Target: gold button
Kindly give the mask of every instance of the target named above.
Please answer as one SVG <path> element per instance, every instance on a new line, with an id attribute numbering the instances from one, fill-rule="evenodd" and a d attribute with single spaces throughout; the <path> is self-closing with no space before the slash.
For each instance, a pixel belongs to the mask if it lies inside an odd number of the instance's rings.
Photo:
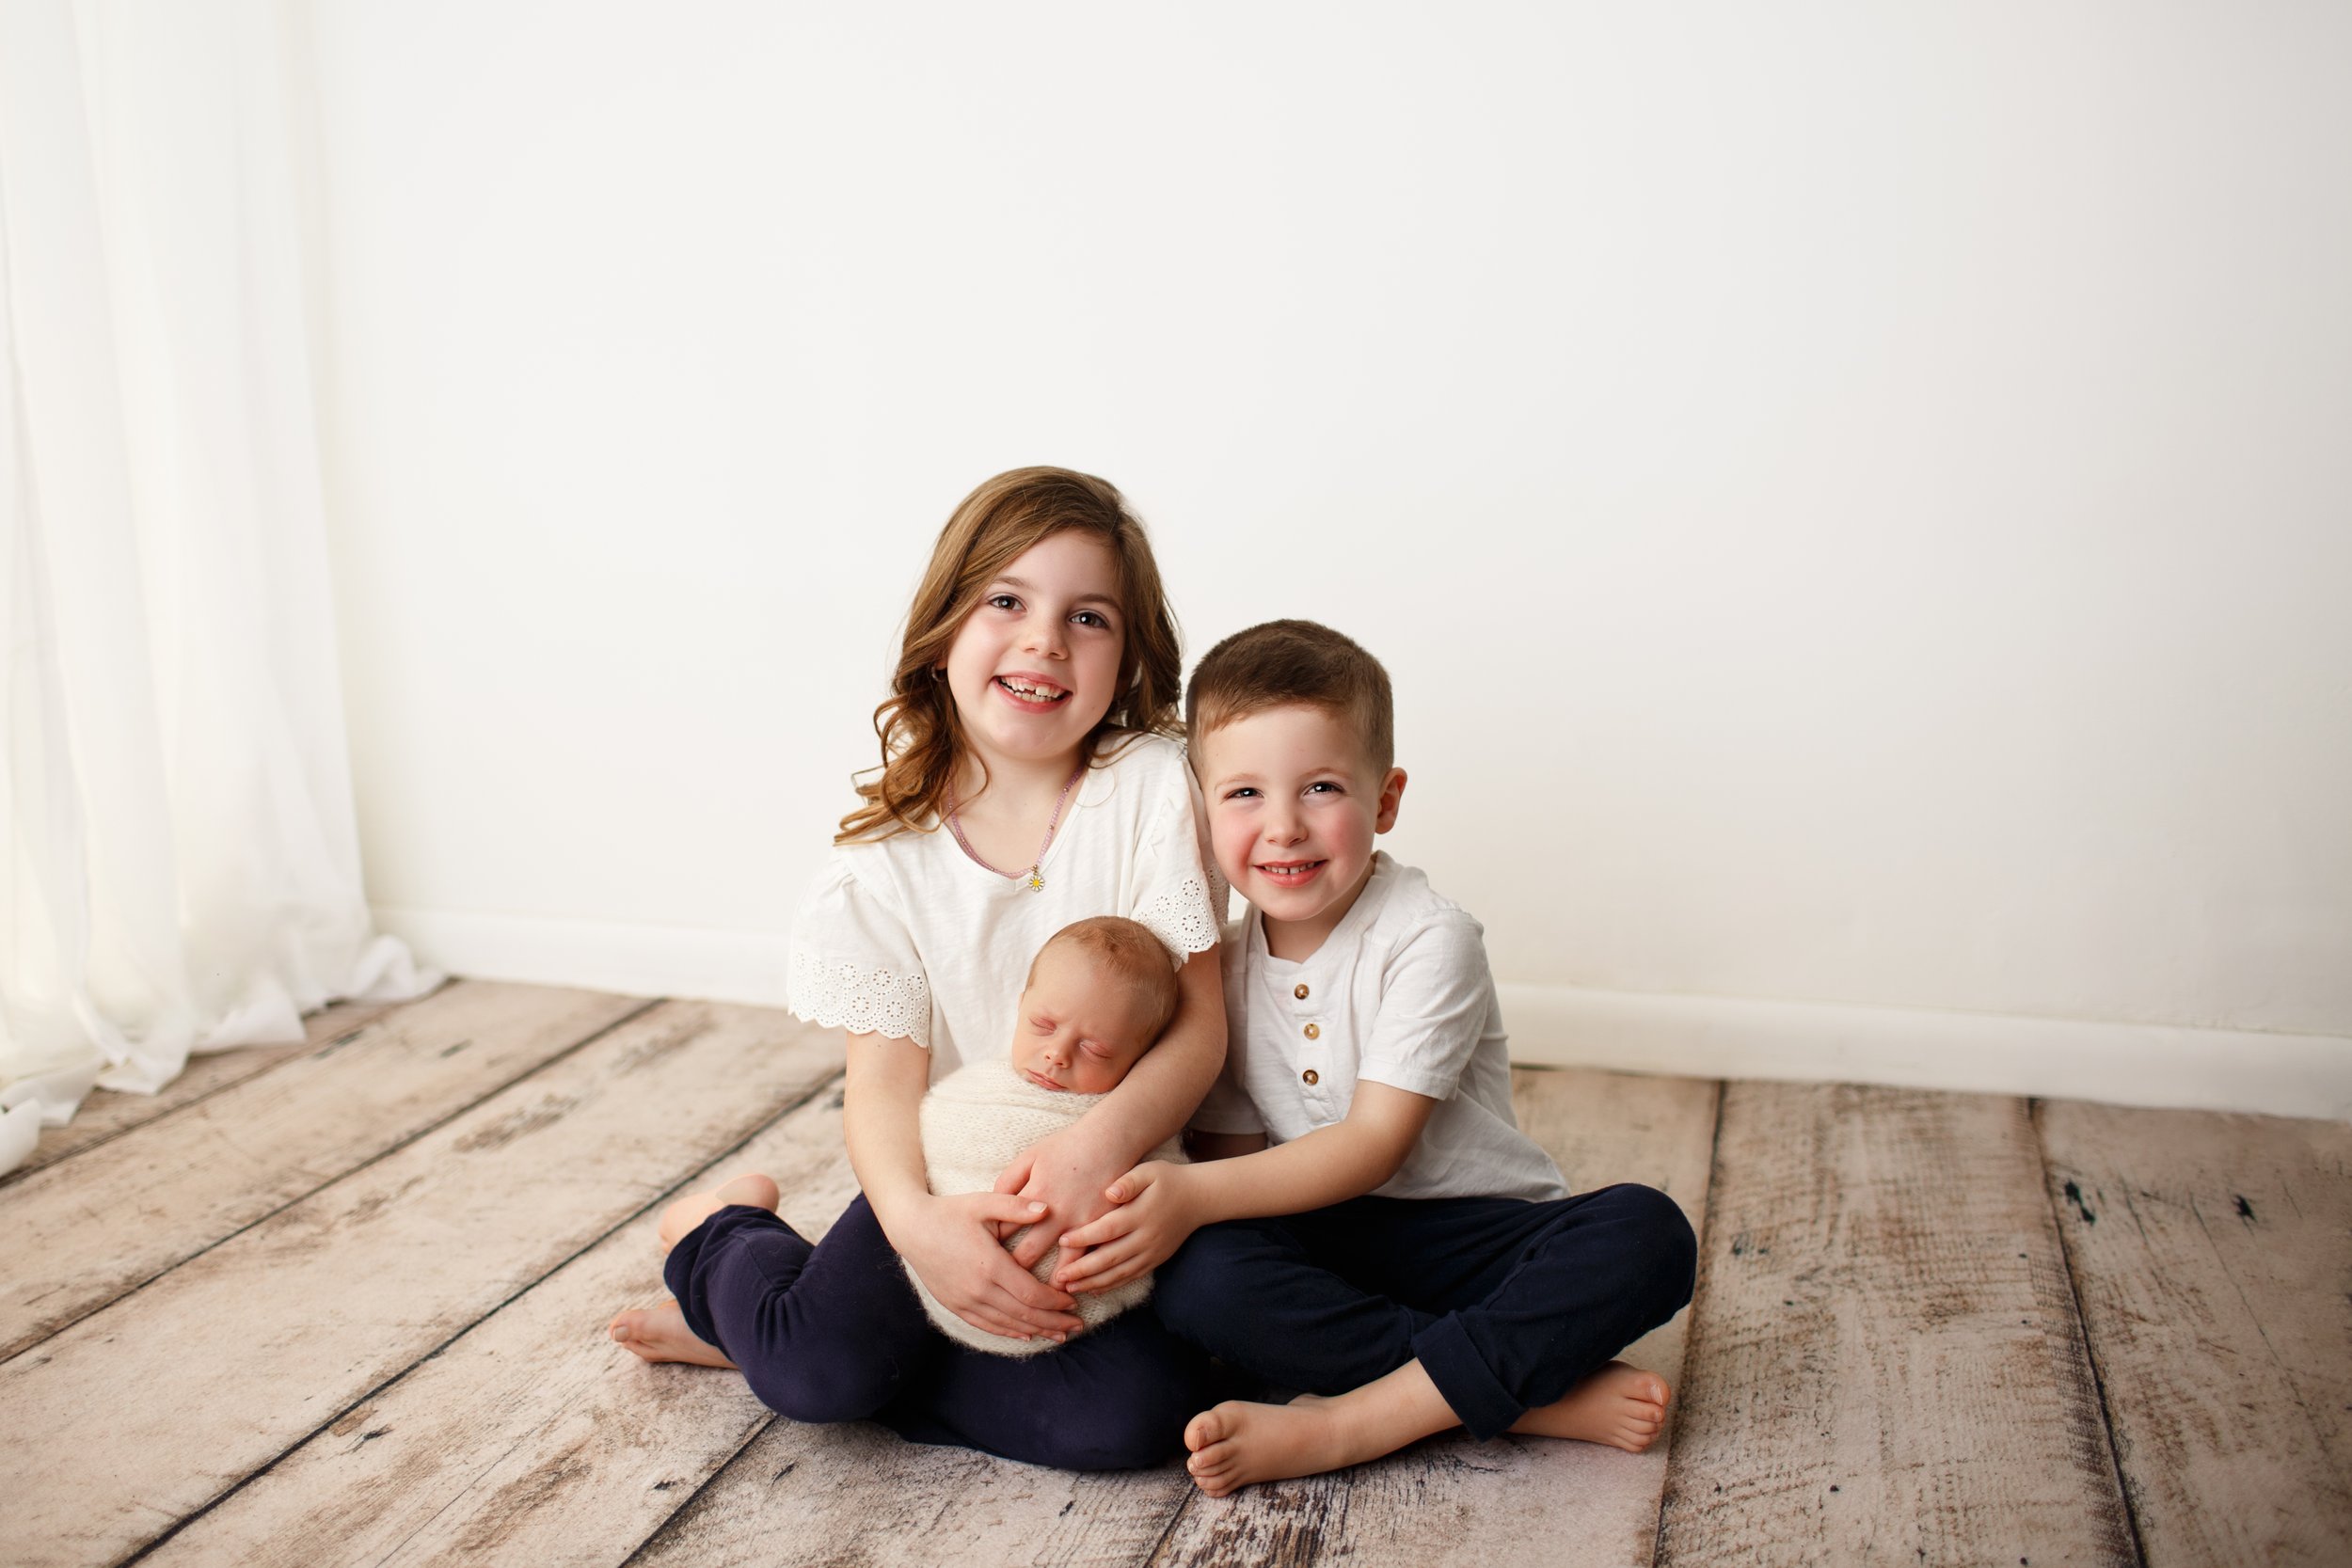
<path id="1" fill-rule="evenodd" d="M 1308 1085 L 1313 1085 L 1319 1082 L 1319 1076 L 1315 1069 L 1310 1069 L 1302 1072 L 1302 1079 Z"/>
<path id="2" fill-rule="evenodd" d="M 1320 1031 L 1317 1024 L 1311 1022 L 1304 1026 L 1304 1034 L 1309 1039 L 1318 1038 Z"/>
<path id="3" fill-rule="evenodd" d="M 1301 1000 L 1307 999 L 1310 993 L 1310 989 L 1306 984 L 1302 983 L 1295 986 L 1294 993 L 1295 997 Z"/>

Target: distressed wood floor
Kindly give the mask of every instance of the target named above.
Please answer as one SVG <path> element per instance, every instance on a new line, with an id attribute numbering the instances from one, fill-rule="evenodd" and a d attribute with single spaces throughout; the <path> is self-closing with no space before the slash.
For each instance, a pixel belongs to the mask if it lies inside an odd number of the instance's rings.
<path id="1" fill-rule="evenodd" d="M 771 1011 L 473 981 L 395 1009 L 339 1008 L 313 1020 L 306 1044 L 203 1057 L 162 1097 L 100 1096 L 0 1187 L 0 1563 L 170 1563 L 1412 1564 L 2352 1563 L 2352 1130 L 2339 1124 L 1888 1089 L 1528 1071 L 1517 1084 L 1522 1120 L 1580 1187 L 1636 1179 L 1671 1192 L 1701 1229 L 1703 1266 L 1695 1307 L 1629 1353 L 1678 1388 L 1668 1441 L 1645 1457 L 1540 1440 L 1437 1440 L 1356 1471 L 1205 1500 L 1178 1470 L 1086 1478 L 904 1444 L 877 1427 L 811 1428 L 771 1418 L 731 1374 L 639 1365 L 601 1334 L 614 1307 L 660 1297 L 654 1217 L 670 1194 L 749 1165 L 778 1176 L 794 1223 L 821 1228 L 853 1189 L 840 1148 L 836 1040 Z"/>

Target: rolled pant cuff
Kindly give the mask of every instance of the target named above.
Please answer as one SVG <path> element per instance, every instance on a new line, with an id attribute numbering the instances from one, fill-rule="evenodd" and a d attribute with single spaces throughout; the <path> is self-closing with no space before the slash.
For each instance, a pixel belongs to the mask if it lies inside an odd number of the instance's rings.
<path id="1" fill-rule="evenodd" d="M 1472 1437 L 1485 1441 L 1503 1433 L 1524 1414 L 1525 1407 L 1496 1378 L 1472 1345 L 1456 1314 L 1447 1314 L 1419 1333 L 1411 1342 L 1414 1353 L 1432 1382 Z"/>
<path id="2" fill-rule="evenodd" d="M 716 1211 L 675 1244 L 664 1259 L 663 1277 L 690 1330 L 707 1344 L 722 1349 L 710 1313 L 707 1292 L 700 1286 L 696 1266 L 704 1248 L 720 1243 L 728 1233 L 744 1227 L 783 1226 L 774 1212 L 750 1206 L 730 1205 Z"/>

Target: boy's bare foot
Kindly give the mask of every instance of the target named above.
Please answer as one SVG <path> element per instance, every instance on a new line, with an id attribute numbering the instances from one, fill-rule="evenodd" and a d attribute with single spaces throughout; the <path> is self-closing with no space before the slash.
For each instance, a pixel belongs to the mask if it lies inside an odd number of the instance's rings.
<path id="1" fill-rule="evenodd" d="M 781 1195 L 775 1182 L 763 1174 L 748 1173 L 733 1178 L 717 1188 L 686 1195 L 665 1207 L 658 1229 L 660 1246 L 665 1252 L 721 1208 L 739 1204 L 776 1212 Z"/>
<path id="2" fill-rule="evenodd" d="M 1565 1397 L 1551 1404 L 1528 1410 L 1510 1430 L 1516 1433 L 1543 1435 L 1600 1443 L 1640 1454 L 1652 1445 L 1663 1426 L 1671 1390 L 1657 1374 L 1613 1360 L 1575 1386 Z"/>
<path id="3" fill-rule="evenodd" d="M 1183 1436 L 1192 1455 L 1186 1466 L 1197 1486 L 1209 1497 L 1222 1497 L 1247 1484 L 1322 1473 L 1376 1457 L 1391 1448 L 1366 1445 L 1346 1419 L 1346 1395 L 1333 1400 L 1304 1394 L 1286 1406 L 1227 1401 L 1191 1418 Z"/>
<path id="4" fill-rule="evenodd" d="M 1373 1460 L 1456 1422 L 1417 1361 L 1368 1386 L 1333 1398 L 1302 1396 L 1286 1406 L 1229 1401 L 1193 1418 L 1184 1431 L 1188 1471 L 1203 1494 L 1220 1497 L 1247 1484 L 1321 1473 Z M 1610 1362 L 1553 1404 L 1526 1412 L 1511 1431 L 1605 1444 L 1638 1453 L 1651 1446 L 1663 1425 L 1670 1390 L 1662 1378 L 1621 1362 Z"/>
<path id="5" fill-rule="evenodd" d="M 737 1367 L 722 1351 L 692 1334 L 674 1298 L 649 1308 L 625 1310 L 616 1316 L 607 1329 L 610 1337 L 647 1362 L 677 1362 L 727 1369 Z"/>

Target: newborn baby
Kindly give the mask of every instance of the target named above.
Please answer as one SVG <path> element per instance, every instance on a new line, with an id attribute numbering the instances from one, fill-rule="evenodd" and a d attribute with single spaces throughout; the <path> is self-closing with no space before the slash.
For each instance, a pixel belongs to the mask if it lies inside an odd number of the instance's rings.
<path id="1" fill-rule="evenodd" d="M 1009 1058 L 973 1062 L 930 1087 L 919 1108 L 919 1127 L 930 1191 L 943 1196 L 988 1190 L 1012 1160 L 1040 1140 L 1073 1124 L 1119 1085 L 1172 1018 L 1180 996 L 1172 959 L 1165 946 L 1141 924 L 1113 915 L 1078 921 L 1056 933 L 1037 954 L 1025 985 Z M 978 1329 L 945 1308 L 909 1268 L 909 1277 L 932 1322 L 958 1342 L 999 1355 L 1025 1355 L 1053 1348 L 1051 1340 L 1007 1338 Z M 1149 1274 L 1106 1291 L 1077 1293 L 1074 1310 L 1089 1330 L 1150 1298 L 1152 1277 Z M 1144 1158 L 1183 1161 L 1178 1139 L 1172 1138 Z M 1060 1257 L 1057 1248 L 1048 1250 L 1032 1272 L 1048 1280 Z"/>

